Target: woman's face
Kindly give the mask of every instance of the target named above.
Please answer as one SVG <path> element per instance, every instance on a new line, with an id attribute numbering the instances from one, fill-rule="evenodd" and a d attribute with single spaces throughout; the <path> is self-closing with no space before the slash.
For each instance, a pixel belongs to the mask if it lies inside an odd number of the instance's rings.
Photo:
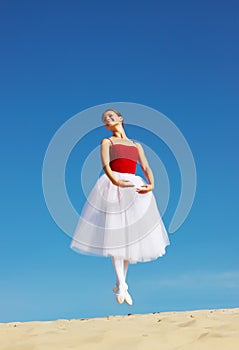
<path id="1" fill-rule="evenodd" d="M 117 115 L 114 111 L 108 111 L 104 113 L 102 117 L 102 120 L 106 127 L 108 126 L 109 127 L 119 123 L 122 122 L 122 117 Z"/>

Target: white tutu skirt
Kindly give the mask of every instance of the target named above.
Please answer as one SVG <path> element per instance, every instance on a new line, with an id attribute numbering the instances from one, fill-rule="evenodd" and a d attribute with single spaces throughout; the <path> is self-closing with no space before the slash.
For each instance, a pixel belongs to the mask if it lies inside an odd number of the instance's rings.
<path id="1" fill-rule="evenodd" d="M 129 173 L 122 173 L 113 171 L 115 179 L 126 179 L 133 183 L 135 187 L 119 187 L 113 184 L 105 173 L 99 177 L 90 193 L 81 213 L 70 247 L 75 251 L 82 254 L 109 257 L 115 256 L 123 258 L 133 264 L 139 262 L 146 262 L 154 260 L 165 254 L 165 247 L 170 245 L 168 236 L 160 215 L 154 195 L 152 191 L 142 194 L 136 192 L 136 188 L 146 183 L 142 177 Z"/>

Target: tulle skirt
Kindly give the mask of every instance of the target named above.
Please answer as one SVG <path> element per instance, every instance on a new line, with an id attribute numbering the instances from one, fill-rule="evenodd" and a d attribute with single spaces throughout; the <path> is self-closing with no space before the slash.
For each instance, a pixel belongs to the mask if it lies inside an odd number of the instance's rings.
<path id="1" fill-rule="evenodd" d="M 71 241 L 70 247 L 75 251 L 82 254 L 109 257 L 121 257 L 132 263 L 152 261 L 165 254 L 165 249 L 170 243 L 166 230 L 160 215 L 154 195 L 152 191 L 142 194 L 136 192 L 136 188 L 146 183 L 141 176 L 129 173 L 122 173 L 113 171 L 115 179 L 125 179 L 134 184 L 134 187 L 119 187 L 114 185 L 110 180 L 106 174 L 101 175 L 96 182 L 89 195 L 80 215 L 79 220 Z"/>

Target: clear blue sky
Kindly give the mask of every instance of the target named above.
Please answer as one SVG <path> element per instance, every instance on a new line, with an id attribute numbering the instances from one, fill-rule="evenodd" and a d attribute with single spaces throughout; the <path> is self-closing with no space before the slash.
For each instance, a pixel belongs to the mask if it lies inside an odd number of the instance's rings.
<path id="1" fill-rule="evenodd" d="M 109 1 L 9 1 L 0 2 L 1 62 L 0 68 L 1 86 L 1 181 L 0 322 L 96 317 L 124 314 L 214 308 L 239 307 L 239 294 L 238 167 L 239 96 L 238 75 L 239 50 L 238 45 L 238 3 L 234 1 L 169 1 Z M 178 232 L 170 235 L 171 244 L 165 256 L 153 262 L 129 265 L 128 281 L 135 304 L 131 307 L 116 304 L 112 290 L 115 280 L 113 268 L 110 259 L 77 254 L 69 248 L 70 237 L 60 230 L 49 214 L 44 199 L 41 180 L 43 159 L 50 140 L 59 127 L 71 117 L 86 108 L 111 101 L 126 101 L 147 105 L 167 115 L 183 133 L 191 148 L 197 167 L 197 192 L 191 213 Z M 160 156 L 170 171 L 170 182 L 177 185 L 179 173 L 177 167 L 171 163 L 166 147 L 162 147 Z M 179 195 L 177 186 L 171 194 L 169 207 L 163 218 L 167 229 Z M 75 183 L 70 181 L 74 167 L 69 167 L 68 190 L 73 195 Z M 83 199 L 74 197 L 74 204 L 80 209 Z"/>

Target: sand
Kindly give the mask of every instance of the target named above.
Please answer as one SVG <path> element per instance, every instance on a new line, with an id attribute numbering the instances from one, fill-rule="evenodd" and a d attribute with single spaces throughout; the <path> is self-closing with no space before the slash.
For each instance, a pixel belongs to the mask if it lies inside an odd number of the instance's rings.
<path id="1" fill-rule="evenodd" d="M 153 350 L 174 350 L 178 349 L 187 350 L 222 350 L 239 350 L 239 308 L 233 308 L 231 309 L 201 310 L 177 312 L 156 312 L 148 314 L 132 314 L 117 316 L 109 316 L 100 318 L 78 319 L 61 319 L 53 321 L 45 321 L 0 323 L 0 349 L 3 350 L 65 350 L 84 349 L 119 350 L 127 349 L 136 350 L 146 349 Z"/>

